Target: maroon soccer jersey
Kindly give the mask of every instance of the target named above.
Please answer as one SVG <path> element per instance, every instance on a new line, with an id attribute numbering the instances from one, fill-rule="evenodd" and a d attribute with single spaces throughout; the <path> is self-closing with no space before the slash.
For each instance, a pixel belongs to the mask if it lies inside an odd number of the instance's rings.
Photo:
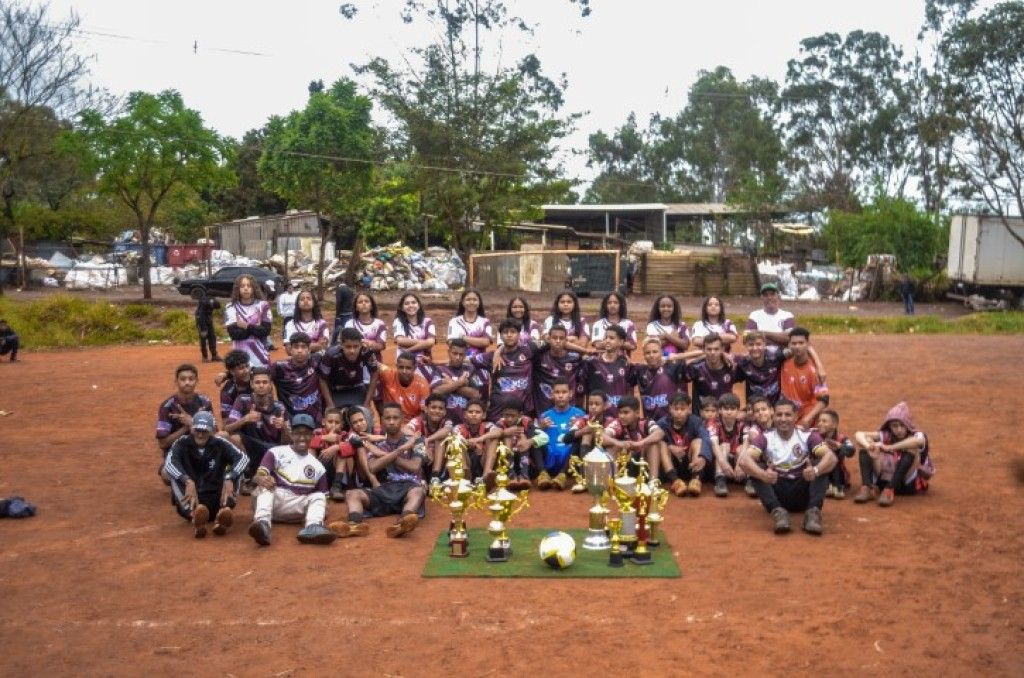
<path id="1" fill-rule="evenodd" d="M 627 427 L 623 425 L 620 419 L 616 418 L 610 422 L 606 429 L 609 434 L 617 440 L 637 442 L 647 437 L 652 432 L 654 425 L 651 420 L 642 418 L 637 420 L 633 427 Z"/>
<path id="2" fill-rule="evenodd" d="M 639 389 L 645 417 L 654 421 L 669 415 L 669 405 L 672 399 L 677 393 L 686 391 L 686 367 L 684 363 L 676 361 L 668 362 L 657 368 L 652 368 L 646 365 L 633 365 L 633 380 Z"/>
<path id="3" fill-rule="evenodd" d="M 321 419 L 323 406 L 319 385 L 319 372 L 320 356 L 315 354 L 301 367 L 295 365 L 289 360 L 277 361 L 271 364 L 269 371 L 276 388 L 279 400 L 283 403 L 290 416 L 302 413 L 309 414 L 319 424 Z"/>
<path id="4" fill-rule="evenodd" d="M 534 409 L 539 414 L 553 407 L 551 395 L 554 382 L 559 379 L 563 379 L 568 382 L 571 394 L 575 395 L 577 391 L 577 375 L 583 358 L 581 354 L 570 350 L 560 357 L 554 357 L 548 347 L 536 352 L 534 359 Z"/>
<path id="5" fill-rule="evenodd" d="M 600 357 L 584 359 L 581 365 L 579 378 L 587 395 L 596 390 L 601 390 L 608 394 L 608 414 L 614 416 L 617 411 L 618 402 L 624 396 L 631 394 L 633 390 L 632 365 L 620 356 L 609 363 Z"/>
<path id="6" fill-rule="evenodd" d="M 327 382 L 332 391 L 341 392 L 354 390 L 368 383 L 370 376 L 378 370 L 379 364 L 374 353 L 363 348 L 355 360 L 349 360 L 340 345 L 334 345 L 329 347 L 321 359 L 318 368 L 319 373 Z"/>
<path id="7" fill-rule="evenodd" d="M 737 356 L 734 360 L 737 380 L 745 382 L 745 392 L 747 401 L 756 396 L 766 397 L 773 406 L 780 396 L 780 384 L 781 368 L 785 358 L 783 351 L 775 347 L 768 347 L 761 365 L 755 365 L 749 355 Z"/>
<path id="8" fill-rule="evenodd" d="M 444 381 L 458 379 L 464 374 L 468 375 L 467 386 L 475 389 L 480 392 L 482 398 L 486 398 L 489 373 L 485 370 L 477 367 L 465 361 L 460 368 L 455 369 L 447 365 L 434 365 L 430 386 L 432 391 Z M 446 408 L 450 419 L 456 424 L 462 422 L 465 409 L 470 399 L 455 391 L 446 394 Z"/>
<path id="9" fill-rule="evenodd" d="M 253 394 L 243 394 L 237 398 L 226 420 L 227 423 L 234 423 L 246 416 L 249 412 L 255 410 L 260 413 L 260 418 L 256 423 L 246 425 L 242 430 L 256 438 L 268 443 L 281 444 L 283 428 L 276 428 L 272 422 L 273 417 L 286 417 L 284 405 L 270 396 L 262 406 L 256 404 Z"/>
<path id="10" fill-rule="evenodd" d="M 251 393 L 251 385 L 247 382 L 240 386 L 230 376 L 222 387 L 220 393 L 220 407 L 222 420 L 226 420 L 236 399 L 241 395 Z"/>
<path id="11" fill-rule="evenodd" d="M 701 359 L 687 366 L 686 375 L 693 386 L 692 401 L 692 408 L 694 413 L 699 413 L 700 407 L 700 399 L 709 396 L 719 399 L 723 394 L 731 393 L 737 376 L 735 367 L 730 367 L 724 363 L 721 368 L 712 369 L 705 359 Z"/>
<path id="12" fill-rule="evenodd" d="M 196 393 L 194 398 L 189 402 L 180 401 L 176 394 L 165 400 L 158 409 L 158 417 L 156 427 L 156 439 L 162 439 L 184 428 L 184 424 L 171 416 L 179 413 L 179 408 L 192 417 L 200 411 L 213 412 L 212 402 L 206 396 Z"/>
<path id="13" fill-rule="evenodd" d="M 511 352 L 501 348 L 501 356 L 504 364 L 501 369 L 492 375 L 490 401 L 488 412 L 488 418 L 493 421 L 497 420 L 501 413 L 502 405 L 512 398 L 520 403 L 524 412 L 533 413 L 534 409 L 532 400 L 533 380 L 533 357 L 535 351 L 532 344 L 517 345 Z M 471 360 L 474 365 L 488 371 L 492 364 L 494 351 L 472 356 Z"/>

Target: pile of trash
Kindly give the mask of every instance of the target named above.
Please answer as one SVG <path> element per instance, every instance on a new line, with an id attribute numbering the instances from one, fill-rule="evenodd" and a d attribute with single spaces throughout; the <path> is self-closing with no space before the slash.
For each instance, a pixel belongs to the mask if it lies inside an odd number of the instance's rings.
<path id="1" fill-rule="evenodd" d="M 797 299 L 804 300 L 836 299 L 841 298 L 842 284 L 846 277 L 843 270 L 835 266 L 813 266 L 809 264 L 805 271 L 798 270 L 794 264 L 765 260 L 758 263 L 758 272 L 762 283 L 775 283 L 779 288 L 780 297 L 787 300 Z"/>
<path id="2" fill-rule="evenodd" d="M 455 251 L 439 247 L 431 247 L 421 253 L 397 242 L 387 246 L 375 248 L 363 253 L 360 258 L 357 281 L 360 286 L 376 291 L 392 290 L 431 291 L 444 291 L 458 289 L 464 286 L 466 279 L 466 267 Z"/>

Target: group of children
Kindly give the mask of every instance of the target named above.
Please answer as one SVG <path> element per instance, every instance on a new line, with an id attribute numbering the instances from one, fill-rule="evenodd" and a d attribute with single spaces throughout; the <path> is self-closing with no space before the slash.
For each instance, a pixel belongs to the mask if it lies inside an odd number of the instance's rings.
<path id="1" fill-rule="evenodd" d="M 806 511 L 804 529 L 820 535 L 820 497 L 844 498 L 851 485 L 844 460 L 857 454 L 862 484 L 855 501 L 892 505 L 895 494 L 921 492 L 933 472 L 925 435 L 913 428 L 906 405 L 894 409 L 878 432 L 859 432 L 852 440 L 839 433 L 839 415 L 830 407 L 824 369 L 804 329 L 793 326 L 769 333 L 754 329 L 741 335 L 726 317 L 722 299 L 708 297 L 691 329 L 682 320 L 678 301 L 666 294 L 655 299 L 643 339 L 628 316 L 626 299 L 617 292 L 603 297 L 598 320 L 588 323 L 573 292 L 558 294 L 543 324 L 533 318 L 526 298 L 512 297 L 494 333 L 479 290 L 464 291 L 446 337 L 447 361 L 434 363 L 437 330 L 415 293 L 401 296 L 389 332 L 370 293 L 354 293 L 351 315 L 332 338 L 312 292 L 300 291 L 283 336 L 287 358 L 270 362 L 266 348 L 272 316 L 257 284 L 241 275 L 223 315 L 233 345 L 217 378 L 221 432 L 206 436 L 213 404 L 195 391 L 198 371 L 190 365 L 177 368 L 177 393 L 161 405 L 156 436 L 166 457 L 160 473 L 172 486 L 172 501 L 202 537 L 212 516 L 215 535 L 225 531 L 237 493 L 253 494 L 255 510 L 249 534 L 260 544 L 271 543 L 271 520 L 304 520 L 300 541 L 317 544 L 368 533 L 367 517 L 397 515 L 387 534 L 398 537 L 413 530 L 422 516 L 428 486 L 442 482 L 446 473 L 442 442 L 454 431 L 466 441 L 466 465 L 476 483 L 493 484 L 499 442 L 513 450 L 509 489 L 585 490 L 570 480 L 569 466 L 596 444 L 596 430 L 613 460 L 621 453 L 647 461 L 652 475 L 678 496 L 700 497 L 703 483 L 713 483 L 715 496 L 728 497 L 730 482 L 761 499 L 779 532 L 789 530 L 786 509 Z M 188 468 L 202 469 L 207 456 L 211 468 L 227 469 L 218 483 L 204 475 L 187 484 Z M 327 524 L 327 499 L 347 504 L 347 519 Z M 393 365 L 385 365 L 381 355 L 390 342 L 397 348 Z M 733 390 L 737 383 L 744 383 L 745 407 Z M 731 351 L 740 341 L 748 350 L 742 356 Z M 643 362 L 630 361 L 636 348 L 642 349 Z"/>

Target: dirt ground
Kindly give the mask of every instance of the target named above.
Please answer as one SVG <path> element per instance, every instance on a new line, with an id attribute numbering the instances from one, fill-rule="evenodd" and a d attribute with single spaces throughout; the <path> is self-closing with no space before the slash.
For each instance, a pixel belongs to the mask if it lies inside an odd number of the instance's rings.
<path id="1" fill-rule="evenodd" d="M 927 497 L 899 498 L 892 509 L 827 500 L 824 537 L 772 535 L 766 513 L 743 495 L 670 500 L 664 526 L 684 574 L 679 580 L 425 580 L 419 572 L 447 516 L 434 506 L 420 529 L 399 541 L 384 538 L 384 520 L 374 520 L 369 537 L 318 548 L 295 542 L 296 526 L 276 526 L 274 546 L 260 550 L 245 534 L 250 502 L 243 500 L 235 528 L 225 539 L 196 540 L 169 504 L 167 492 L 154 473 L 159 459 L 152 441 L 156 407 L 173 389 L 173 367 L 197 356 L 193 347 L 141 347 L 24 354 L 21 364 L 0 364 L 0 418 L 0 496 L 23 495 L 40 506 L 35 519 L 0 521 L 0 675 L 320 675 L 479 675 L 517 673 L 536 667 L 548 674 L 625 671 L 635 675 L 734 674 L 1024 675 L 1024 588 L 1019 575 L 1024 551 L 1024 487 L 1011 477 L 1009 461 L 1018 444 L 1024 408 L 1022 337 L 817 337 L 845 432 L 876 426 L 888 406 L 905 397 L 932 442 L 938 474 Z M 585 525 L 588 497 L 538 493 L 513 525 L 563 527 Z M 202 390 L 213 394 L 212 369 L 202 368 Z"/>

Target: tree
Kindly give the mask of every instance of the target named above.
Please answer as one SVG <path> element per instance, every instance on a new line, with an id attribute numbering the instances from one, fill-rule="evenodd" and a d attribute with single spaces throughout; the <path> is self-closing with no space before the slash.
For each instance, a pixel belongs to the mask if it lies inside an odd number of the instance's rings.
<path id="1" fill-rule="evenodd" d="M 904 270 L 930 268 L 937 254 L 944 250 L 947 231 L 944 225 L 905 199 L 879 195 L 859 212 L 830 211 L 823 235 L 834 260 L 841 265 L 859 268 L 863 266 L 869 254 L 889 253 L 896 255 L 899 264 Z"/>
<path id="2" fill-rule="evenodd" d="M 258 167 L 263 186 L 286 199 L 291 206 L 314 209 L 320 219 L 321 243 L 317 280 L 318 296 L 323 297 L 324 251 L 337 223 L 359 211 L 370 184 L 375 136 L 370 123 L 371 103 L 368 97 L 357 93 L 356 83 L 348 79 L 340 79 L 327 90 L 311 87 L 306 107 L 285 117 L 274 116 L 269 122 Z"/>
<path id="3" fill-rule="evenodd" d="M 225 219 L 240 219 L 249 216 L 275 214 L 283 213 L 287 206 L 287 202 L 276 194 L 265 189 L 258 173 L 259 161 L 262 155 L 268 128 L 263 127 L 247 131 L 239 143 L 229 138 L 230 150 L 228 156 L 227 169 L 237 178 L 237 183 L 217 191 L 210 197 L 210 201 Z"/>
<path id="4" fill-rule="evenodd" d="M 1012 214 L 1024 215 L 1024 2 L 1006 2 L 995 6 L 975 18 L 966 18 L 956 24 L 945 34 L 940 48 L 962 90 L 957 117 L 963 125 L 961 139 L 954 148 L 955 161 L 963 176 L 968 197 L 979 201 L 989 210 L 999 216 L 1010 235 L 1024 247 L 1024 239 L 1011 228 L 1007 218 Z"/>
<path id="5" fill-rule="evenodd" d="M 813 206 L 850 210 L 857 206 L 864 195 L 879 189 L 888 195 L 903 196 L 912 163 L 906 68 L 901 50 L 882 34 L 857 30 L 843 38 L 834 32 L 801 40 L 801 58 L 789 60 L 782 102 L 789 119 L 786 126 L 793 169 L 800 179 L 800 188 Z"/>
<path id="6" fill-rule="evenodd" d="M 87 110 L 80 115 L 80 130 L 72 140 L 97 175 L 100 192 L 116 197 L 135 215 L 142 242 L 141 274 L 143 278 L 143 293 L 145 300 L 152 297 L 150 275 L 150 231 L 164 202 L 176 192 L 197 192 L 206 187 L 231 180 L 223 165 L 227 146 L 215 131 L 205 127 L 198 111 L 186 108 L 179 92 L 169 90 L 156 94 L 135 91 L 128 96 L 125 114 L 107 122 L 94 108 Z"/>
<path id="7" fill-rule="evenodd" d="M 39 172 L 40 163 L 53 155 L 53 135 L 47 133 L 57 122 L 73 115 L 94 93 L 82 84 L 88 73 L 88 59 L 76 53 L 72 40 L 80 22 L 74 13 L 63 23 L 54 23 L 45 5 L 35 6 L 16 1 L 0 0 L 0 189 L 4 202 L 3 217 L 0 221 L 0 241 L 5 240 L 16 227 L 16 203 L 27 198 L 21 191 L 34 182 L 28 175 L 45 176 Z M 0 295 L 3 291 L 3 273 L 0 267 Z"/>
<path id="8" fill-rule="evenodd" d="M 357 73 L 372 78 L 374 98 L 398 121 L 400 128 L 396 139 L 400 157 L 415 169 L 413 184 L 422 196 L 421 210 L 433 216 L 435 228 L 441 228 L 450 243 L 463 252 L 482 243 L 488 232 L 495 226 L 537 216 L 536 206 L 566 193 L 569 183 L 559 178 L 560 170 L 555 161 L 555 142 L 569 134 L 578 115 L 561 116 L 565 81 L 547 78 L 536 55 L 528 54 L 514 65 L 483 69 L 483 40 L 507 30 L 531 30 L 525 20 L 511 14 L 505 4 L 497 0 L 407 0 L 402 14 L 405 21 L 429 20 L 440 26 L 441 35 L 436 43 L 415 50 L 397 67 L 378 57 L 355 69 Z M 581 2 L 585 15 L 590 8 Z"/>

